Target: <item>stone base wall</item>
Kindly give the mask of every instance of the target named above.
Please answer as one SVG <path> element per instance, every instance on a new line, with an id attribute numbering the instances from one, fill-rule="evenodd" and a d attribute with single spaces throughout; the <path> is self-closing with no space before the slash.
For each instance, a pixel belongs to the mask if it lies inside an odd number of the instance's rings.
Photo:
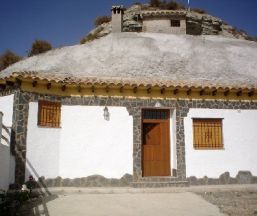
<path id="1" fill-rule="evenodd" d="M 237 184 L 257 184 L 257 176 L 253 176 L 250 171 L 239 171 L 235 178 L 231 177 L 229 172 L 226 172 L 220 175 L 219 178 L 209 178 L 206 176 L 205 176 L 202 178 L 197 178 L 194 176 L 187 178 L 188 181 L 190 186 L 199 185 L 218 185 Z"/>
<path id="2" fill-rule="evenodd" d="M 44 177 L 40 177 L 37 182 L 37 183 L 39 187 L 126 187 L 131 186 L 133 176 L 129 174 L 125 174 L 124 176 L 119 179 L 113 178 L 106 178 L 100 175 L 94 175 L 86 177 L 72 179 L 68 178 L 63 178 L 59 177 L 52 179 L 45 179 Z"/>
<path id="3" fill-rule="evenodd" d="M 137 188 L 148 187 L 152 188 L 161 187 L 178 187 L 208 185 L 217 185 L 240 184 L 257 184 L 257 176 L 253 176 L 250 171 L 239 171 L 235 178 L 231 177 L 229 172 L 226 172 L 220 175 L 219 178 L 208 178 L 206 175 L 202 178 L 197 178 L 194 176 L 187 178 L 187 181 L 179 181 L 173 177 L 148 177 L 143 181 L 133 182 L 133 176 L 129 174 L 125 174 L 122 178 L 118 179 L 114 178 L 106 178 L 100 175 L 94 175 L 86 177 L 72 179 L 68 178 L 63 178 L 59 177 L 51 179 L 45 179 L 44 177 L 40 177 L 37 182 L 34 182 L 34 187 L 46 187 L 44 188 L 53 187 L 133 187 Z M 25 184 L 30 185 L 29 181 Z"/>

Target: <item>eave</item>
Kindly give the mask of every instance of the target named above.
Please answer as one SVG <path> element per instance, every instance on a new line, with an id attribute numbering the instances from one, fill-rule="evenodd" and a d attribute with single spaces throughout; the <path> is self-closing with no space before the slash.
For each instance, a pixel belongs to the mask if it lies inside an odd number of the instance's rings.
<path id="1" fill-rule="evenodd" d="M 93 96 L 116 97 L 150 98 L 171 99 L 201 99 L 224 100 L 244 100 L 257 101 L 257 88 L 222 87 L 209 87 L 173 85 L 168 86 L 162 85 L 125 84 L 119 84 L 99 82 L 70 83 L 51 81 L 44 79 L 17 77 L 13 77 L 4 80 L 0 80 L 0 90 L 12 87 L 18 87 L 22 90 L 28 92 L 43 94 L 62 96 Z"/>

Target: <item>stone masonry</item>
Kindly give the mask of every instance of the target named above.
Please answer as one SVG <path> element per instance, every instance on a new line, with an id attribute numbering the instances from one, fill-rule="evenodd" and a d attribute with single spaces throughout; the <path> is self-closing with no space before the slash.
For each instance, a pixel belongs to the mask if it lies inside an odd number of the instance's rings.
<path id="1" fill-rule="evenodd" d="M 168 100 L 146 99 L 118 97 L 66 97 L 42 95 L 24 92 L 17 90 L 15 96 L 13 122 L 13 135 L 14 139 L 16 164 L 15 177 L 16 183 L 21 184 L 25 182 L 25 169 L 26 147 L 27 126 L 28 116 L 29 102 L 41 100 L 39 99 L 54 101 L 61 101 L 62 105 L 108 106 L 122 106 L 127 108 L 129 114 L 133 116 L 133 183 L 141 183 L 134 186 L 144 186 L 153 181 L 159 182 L 163 182 L 163 187 L 166 184 L 173 183 L 176 185 L 186 184 L 190 179 L 186 179 L 185 152 L 184 120 L 190 108 L 228 109 L 257 109 L 257 102 L 247 101 L 201 100 Z M 154 108 L 157 103 L 161 104 L 161 108 L 165 108 L 173 110 L 176 110 L 176 142 L 177 166 L 176 175 L 171 177 L 142 177 L 141 157 L 142 153 L 141 138 L 141 110 L 144 108 Z M 153 186 L 157 186 L 154 183 Z"/>

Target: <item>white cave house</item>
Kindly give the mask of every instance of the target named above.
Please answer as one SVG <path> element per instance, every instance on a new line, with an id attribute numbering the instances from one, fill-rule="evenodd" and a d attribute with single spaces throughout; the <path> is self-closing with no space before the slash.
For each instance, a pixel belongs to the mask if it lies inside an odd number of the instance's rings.
<path id="1" fill-rule="evenodd" d="M 153 18 L 145 18 L 145 32 L 121 32 L 120 16 L 113 18 L 114 33 L 85 44 L 60 48 L 22 60 L 0 72 L 0 131 L 2 135 L 0 150 L 0 167 L 1 171 L 0 188 L 6 188 L 12 183 L 21 184 L 27 180 L 30 175 L 37 179 L 43 176 L 45 180 L 50 179 L 62 179 L 61 185 L 68 186 L 73 184 L 71 179 L 80 179 L 80 186 L 86 185 L 87 177 L 98 178 L 102 177 L 112 185 L 154 186 L 188 185 L 191 175 L 201 179 L 204 175 L 214 179 L 228 171 L 234 178 L 239 171 L 248 171 L 257 176 L 257 43 L 217 36 L 198 36 L 186 35 L 183 29 L 185 24 L 183 15 L 180 21 L 172 22 L 172 28 L 183 28 L 177 31 L 161 32 L 154 32 Z M 122 8 L 116 8 L 113 16 L 122 14 Z"/>

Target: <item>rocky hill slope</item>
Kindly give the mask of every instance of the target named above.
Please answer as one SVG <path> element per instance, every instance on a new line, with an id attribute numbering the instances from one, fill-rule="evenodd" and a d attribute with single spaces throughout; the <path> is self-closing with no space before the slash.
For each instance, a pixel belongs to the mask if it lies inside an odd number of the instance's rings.
<path id="1" fill-rule="evenodd" d="M 243 31 L 239 31 L 234 28 L 218 18 L 202 12 L 183 10 L 180 9 L 180 12 L 184 12 L 186 14 L 187 30 L 187 34 L 194 35 L 221 35 L 226 37 L 242 39 L 245 39 L 249 36 Z M 123 32 L 136 32 L 142 30 L 142 21 L 140 18 L 142 12 L 147 10 L 148 12 L 161 10 L 157 8 L 152 8 L 147 4 L 135 4 L 125 10 L 124 14 L 123 23 Z M 86 42 L 109 34 L 112 30 L 111 23 L 104 23 L 98 26 L 90 32 L 86 37 L 81 40 L 81 44 Z"/>

